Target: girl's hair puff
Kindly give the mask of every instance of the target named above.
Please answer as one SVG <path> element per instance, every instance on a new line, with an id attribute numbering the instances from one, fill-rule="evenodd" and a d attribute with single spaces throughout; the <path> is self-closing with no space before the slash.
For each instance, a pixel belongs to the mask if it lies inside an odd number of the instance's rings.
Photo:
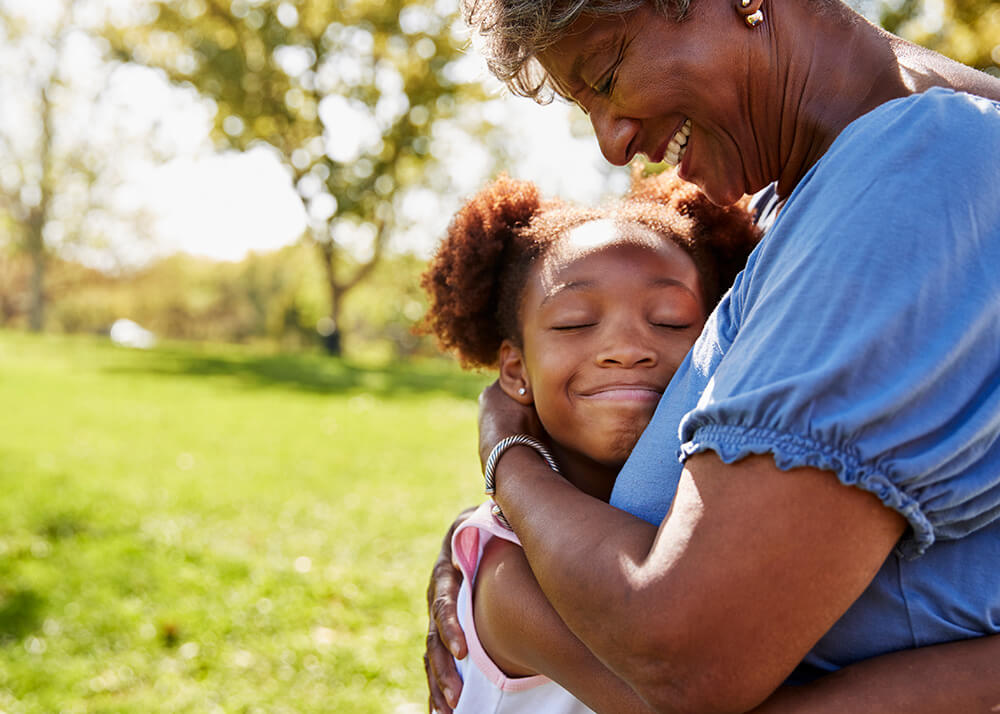
<path id="1" fill-rule="evenodd" d="M 750 198 L 746 197 L 731 205 L 722 207 L 714 204 L 694 185 L 679 178 L 675 169 L 643 178 L 638 172 L 633 173 L 631 190 L 615 212 L 617 220 L 636 221 L 670 238 L 690 255 L 699 271 L 706 308 L 712 310 L 745 265 L 749 254 L 760 240 L 761 232 L 754 222 L 749 206 Z"/>
<path id="2" fill-rule="evenodd" d="M 531 259 L 539 249 L 522 233 L 542 206 L 537 187 L 533 183 L 513 180 L 504 174 L 466 202 L 452 219 L 445 237 L 420 282 L 430 299 L 430 308 L 420 328 L 424 332 L 434 332 L 442 349 L 455 351 L 463 366 L 491 367 L 497 364 L 498 352 L 503 339 L 517 337 L 517 309 L 516 300 L 521 291 L 515 286 L 502 285 L 510 282 L 514 272 L 527 273 L 525 268 L 515 272 L 515 267 Z"/>

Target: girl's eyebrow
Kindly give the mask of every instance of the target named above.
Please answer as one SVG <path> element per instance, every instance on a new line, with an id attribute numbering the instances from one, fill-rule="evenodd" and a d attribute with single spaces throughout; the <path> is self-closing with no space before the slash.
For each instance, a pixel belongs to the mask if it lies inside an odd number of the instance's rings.
<path id="1" fill-rule="evenodd" d="M 595 285 L 595 281 L 589 280 L 577 280 L 563 283 L 556 286 L 543 298 L 539 306 L 542 307 L 555 298 L 567 292 L 583 290 L 591 288 Z"/>
<path id="2" fill-rule="evenodd" d="M 554 287 L 542 300 L 539 305 L 539 309 L 552 300 L 567 292 L 574 291 L 581 291 L 594 287 L 596 283 L 592 280 L 576 280 L 563 283 Z M 649 282 L 649 286 L 654 287 L 680 287 L 686 290 L 690 291 L 689 287 L 682 281 L 677 279 L 665 277 L 660 277 Z"/>

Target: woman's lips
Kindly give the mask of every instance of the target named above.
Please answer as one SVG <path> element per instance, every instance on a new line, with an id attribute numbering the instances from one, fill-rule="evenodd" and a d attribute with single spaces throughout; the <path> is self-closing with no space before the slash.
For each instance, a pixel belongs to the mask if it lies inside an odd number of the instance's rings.
<path id="1" fill-rule="evenodd" d="M 678 129 L 656 149 L 653 153 L 647 154 L 647 158 L 653 163 L 666 162 L 673 166 L 678 165 L 683 157 L 692 127 L 691 119 L 686 118 Z"/>

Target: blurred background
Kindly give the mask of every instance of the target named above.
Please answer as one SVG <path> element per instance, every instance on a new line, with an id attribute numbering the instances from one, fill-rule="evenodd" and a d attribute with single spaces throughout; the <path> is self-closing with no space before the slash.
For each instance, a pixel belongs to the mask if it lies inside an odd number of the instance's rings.
<path id="1" fill-rule="evenodd" d="M 426 712 L 421 655 L 426 622 L 423 594 L 431 561 L 455 512 L 481 499 L 475 445 L 475 396 L 491 375 L 464 372 L 411 329 L 426 309 L 418 277 L 457 204 L 500 170 L 537 182 L 547 194 L 589 203 L 624 191 L 628 171 L 605 165 L 583 115 L 561 102 L 544 108 L 503 94 L 473 50 L 452 0 L 0 0 L 0 632 L 0 712 Z M 986 0 L 870 0 L 854 6 L 892 31 L 991 73 L 1000 74 L 1000 3 Z"/>

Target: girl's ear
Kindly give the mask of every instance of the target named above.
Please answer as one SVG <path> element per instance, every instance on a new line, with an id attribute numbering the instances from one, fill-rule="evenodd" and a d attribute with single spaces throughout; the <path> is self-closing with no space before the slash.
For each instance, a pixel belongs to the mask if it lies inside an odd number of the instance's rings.
<path id="1" fill-rule="evenodd" d="M 520 404 L 527 406 L 533 405 L 533 397 L 530 384 L 530 380 L 528 375 L 521 350 L 508 340 L 504 339 L 501 345 L 499 353 L 499 384 L 505 393 Z"/>

